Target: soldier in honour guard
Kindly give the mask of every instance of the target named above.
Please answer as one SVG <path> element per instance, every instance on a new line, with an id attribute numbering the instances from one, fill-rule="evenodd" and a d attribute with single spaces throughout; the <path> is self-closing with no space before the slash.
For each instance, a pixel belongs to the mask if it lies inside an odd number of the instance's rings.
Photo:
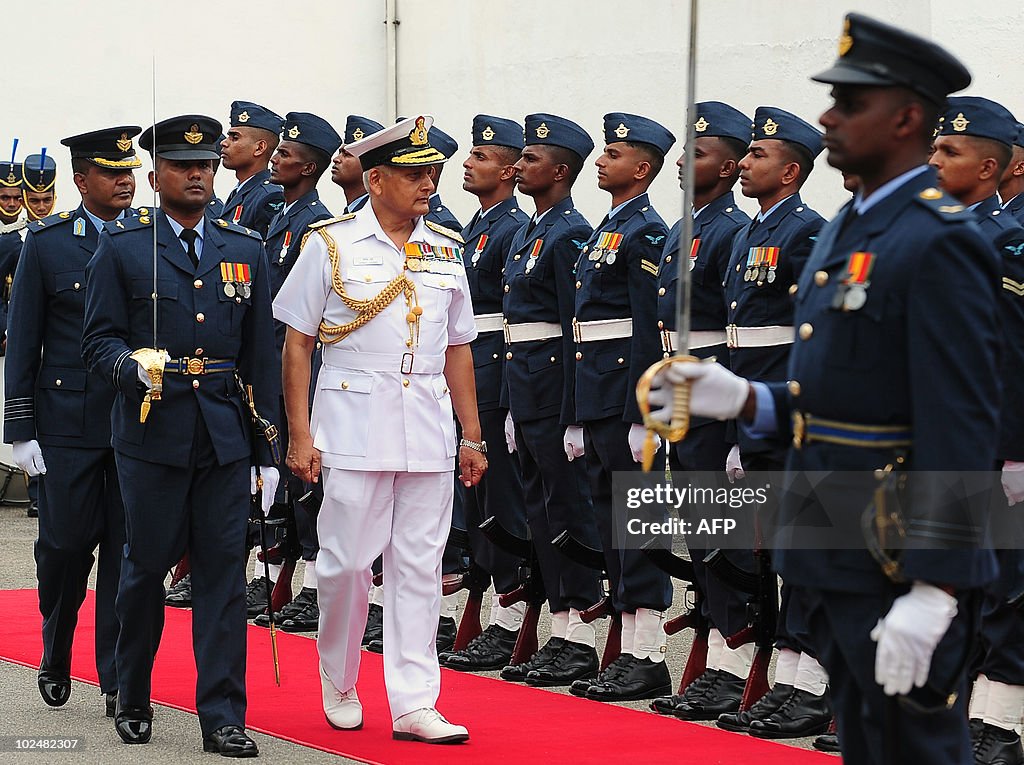
<path id="1" fill-rule="evenodd" d="M 364 206 L 369 199 L 369 195 L 363 183 L 363 174 L 358 159 L 347 151 L 346 146 L 383 129 L 383 125 L 371 119 L 358 115 L 348 115 L 346 122 L 344 140 L 333 160 L 331 175 L 332 182 L 341 187 L 346 197 L 345 213 L 355 213 Z"/>
<path id="2" fill-rule="evenodd" d="M 227 197 L 220 217 L 231 222 L 256 231 L 265 238 L 271 220 L 284 205 L 282 187 L 271 182 L 268 164 L 278 144 L 283 119 L 268 109 L 252 102 L 233 101 L 230 110 L 230 126 L 220 147 L 220 158 L 225 168 L 234 171 L 238 184 Z"/>
<path id="3" fill-rule="evenodd" d="M 517 575 L 522 560 L 493 544 L 478 528 L 483 521 L 495 516 L 503 528 L 521 539 L 529 536 L 518 458 L 512 455 L 515 444 L 506 438 L 506 420 L 510 419 L 505 391 L 505 355 L 502 313 L 502 283 L 506 260 L 515 233 L 529 220 L 514 195 L 516 174 L 514 167 L 524 147 L 523 128 L 514 121 L 482 113 L 474 117 L 472 125 L 473 145 L 464 163 L 464 189 L 477 197 L 481 206 L 462 233 L 464 258 L 473 304 L 478 335 L 472 346 L 477 399 L 483 439 L 496 445 L 489 453 L 487 475 L 475 489 L 465 491 L 465 518 L 475 565 L 484 571 L 494 585 L 489 626 L 462 650 L 442 656 L 443 666 L 463 671 L 498 670 L 509 664 L 525 611 L 525 602 L 502 608 L 498 595 L 511 592 L 519 583 Z M 512 448 L 499 448 L 503 442 Z"/>
<path id="4" fill-rule="evenodd" d="M 829 676 L 844 762 L 961 764 L 973 761 L 965 698 L 967 662 L 973 651 L 981 590 L 997 576 L 995 555 L 983 546 L 948 547 L 949 534 L 974 539 L 977 531 L 964 522 L 965 500 L 917 494 L 897 510 L 908 544 L 896 547 L 877 523 L 879 478 L 895 470 L 929 490 L 928 471 L 992 471 L 999 442 L 999 264 L 992 247 L 962 205 L 936 187 L 936 174 L 927 164 L 933 133 L 949 93 L 968 86 L 971 76 L 958 60 L 934 42 L 853 12 L 846 16 L 834 66 L 811 79 L 832 85 L 832 106 L 821 115 L 829 164 L 860 179 L 855 196 L 821 232 L 796 289 L 795 323 L 803 329 L 792 351 L 786 380 L 766 383 L 739 378 L 719 365 L 674 363 L 662 377 L 669 382 L 690 381 L 690 412 L 722 419 L 741 417 L 753 433 L 776 437 L 792 433 L 786 480 L 794 480 L 808 471 L 863 475 L 863 483 L 837 485 L 826 508 L 817 497 L 782 491 L 779 541 L 772 561 L 786 582 L 804 592 L 809 637 Z M 831 519 L 852 518 L 858 527 L 866 511 L 873 522 L 848 549 L 815 549 L 801 533 Z M 670 386 L 650 400 L 665 420 L 671 414 Z M 942 535 L 933 533 L 937 503 L 955 512 L 942 518 Z"/>
<path id="5" fill-rule="evenodd" d="M 116 391 L 111 417 L 112 438 L 128 528 L 116 609 L 122 625 L 115 652 L 119 689 L 115 730 L 126 744 L 148 744 L 152 734 L 151 686 L 153 663 L 164 621 L 164 577 L 186 548 L 191 556 L 193 641 L 197 670 L 196 703 L 205 751 L 236 757 L 256 756 L 257 744 L 245 733 L 246 693 L 245 536 L 252 496 L 262 490 L 262 510 L 270 508 L 278 482 L 276 429 L 263 418 L 279 405 L 280 375 L 274 348 L 269 271 L 261 238 L 255 231 L 206 214 L 213 183 L 214 142 L 222 126 L 209 116 L 185 115 L 164 120 L 144 132 L 139 144 L 154 157 L 150 178 L 162 206 L 149 214 L 108 224 L 87 270 L 86 322 L 82 342 L 87 368 L 102 375 Z"/>
<path id="6" fill-rule="evenodd" d="M 457 232 L 462 230 L 462 225 L 451 211 L 444 205 L 440 193 L 435 190 L 430 199 L 431 209 L 427 219 L 447 229 Z M 450 160 L 457 152 L 459 147 L 457 141 L 445 132 L 436 127 L 432 127 L 429 138 L 432 145 Z M 443 169 L 443 165 L 434 165 L 431 171 L 435 173 L 432 179 L 437 189 Z"/>
<path id="7" fill-rule="evenodd" d="M 640 550 L 615 548 L 612 503 L 612 472 L 640 470 L 645 432 L 634 392 L 637 380 L 650 364 L 662 357 L 657 321 L 658 268 L 669 229 L 651 204 L 647 190 L 663 166 L 665 155 L 676 140 L 670 131 L 647 117 L 617 112 L 604 115 L 605 150 L 596 162 L 599 187 L 611 195 L 611 209 L 582 247 L 576 263 L 573 332 L 575 344 L 575 383 L 569 391 L 576 421 L 582 423 L 583 446 L 613 607 L 622 618 L 621 653 L 594 682 L 578 681 L 571 690 L 593 700 L 614 701 L 654 698 L 671 692 L 671 680 L 665 663 L 666 637 L 662 628 L 673 591 L 667 574 L 654 566 Z M 566 443 L 578 442 L 578 436 L 566 432 Z"/>
<path id="8" fill-rule="evenodd" d="M 270 264 L 271 296 L 276 296 L 299 256 L 301 244 L 311 223 L 331 217 L 331 213 L 320 200 L 316 187 L 318 181 L 331 164 L 331 158 L 341 144 L 341 138 L 328 122 L 315 115 L 301 112 L 291 112 L 286 115 L 282 132 L 282 140 L 271 160 L 271 181 L 283 187 L 285 205 L 271 222 L 265 243 Z M 278 490 L 274 511 L 294 514 L 301 554 L 305 564 L 301 592 L 279 613 L 281 629 L 287 632 L 316 631 L 319 618 L 315 564 L 319 544 L 316 535 L 316 517 L 296 501 L 310 489 L 295 477 L 286 475 Z M 283 350 L 286 325 L 275 321 L 275 334 L 278 353 Z M 263 576 L 262 562 L 256 561 L 255 579 Z M 269 614 L 257 616 L 256 624 L 269 623 Z M 285 423 L 283 398 L 280 404 L 280 422 Z M 257 594 L 265 600 L 266 589 L 264 585 Z M 273 570 L 281 567 L 271 565 L 271 578 L 276 582 Z"/>
<path id="9" fill-rule="evenodd" d="M 97 548 L 95 640 L 97 673 L 107 716 L 113 717 L 119 688 L 114 656 L 119 630 L 115 606 L 125 534 L 125 520 L 110 437 L 110 412 L 115 397 L 107 379 L 85 368 L 80 349 L 85 314 L 86 270 L 105 222 L 125 219 L 135 192 L 134 169 L 142 166 L 131 140 L 142 128 L 123 125 L 70 137 L 61 142 L 70 148 L 74 180 L 83 200 L 77 209 L 30 222 L 12 293 L 9 342 L 5 370 L 4 440 L 13 445 L 15 463 L 31 477 L 47 475 L 40 483 L 38 536 L 35 553 L 40 610 L 42 614 L 43 655 L 37 682 L 44 701 L 51 706 L 65 705 L 71 693 L 71 661 L 74 633 Z M 34 164 L 30 164 L 31 183 L 40 180 Z"/>
<path id="10" fill-rule="evenodd" d="M 735 236 L 751 220 L 736 204 L 732 189 L 739 177 L 739 163 L 746 154 L 751 135 L 751 119 L 733 107 L 715 100 L 696 104 L 694 146 L 685 148 L 695 156 L 694 200 L 692 210 L 694 243 L 689 253 L 679 253 L 682 221 L 677 221 L 668 233 L 658 273 L 658 323 L 665 357 L 676 351 L 677 292 L 680 266 L 691 270 L 690 329 L 689 352 L 699 358 L 714 357 L 728 364 L 725 328 L 726 316 L 723 290 Z M 702 564 L 706 551 L 698 551 L 689 546 L 697 580 L 694 584 L 700 594 L 700 609 L 710 625 L 705 673 L 688 686 L 685 693 L 653 700 L 652 709 L 688 720 L 716 720 L 720 714 L 736 712 L 753 657 L 753 643 L 729 649 L 724 639 L 747 627 L 747 595 L 736 591 Z M 669 446 L 669 464 L 674 478 L 683 481 L 686 471 L 722 472 L 730 449 L 726 424 L 711 418 L 692 418 L 686 438 Z M 754 570 L 750 551 L 727 551 L 732 562 L 746 571 Z M 675 163 L 682 169 L 683 156 Z"/>
<path id="11" fill-rule="evenodd" d="M 813 169 L 814 160 L 822 149 L 821 132 L 800 118 L 777 107 L 757 107 L 752 127 L 754 135 L 747 154 L 740 162 L 741 193 L 756 200 L 760 209 L 754 219 L 735 238 L 726 286 L 729 365 L 736 374 L 764 381 L 784 380 L 794 336 L 792 292 L 825 220 L 802 201 L 800 190 Z M 803 607 L 783 582 L 775 645 L 778 650 L 776 689 L 737 723 L 756 735 L 787 737 L 825 732 L 831 718 L 827 692 L 827 674 L 817 660 L 807 639 Z M 782 471 L 789 445 L 785 439 L 756 437 L 745 426 L 733 424 L 735 442 L 726 461 L 726 473 L 736 477 L 746 471 Z M 757 512 L 770 517 L 776 500 L 771 494 L 769 504 Z"/>
<path id="12" fill-rule="evenodd" d="M 939 125 L 930 162 L 937 170 L 939 187 L 976 214 L 979 226 L 998 254 L 1002 277 L 999 303 L 1002 320 L 1000 379 L 1003 387 L 996 469 L 1002 470 L 1002 483 L 1010 505 L 1024 500 L 1024 344 L 1019 337 L 1024 324 L 1024 228 L 1001 203 L 995 190 L 1013 159 L 1019 124 L 1005 106 L 981 97 L 950 97 Z M 1024 553 L 1019 549 L 998 549 L 999 578 L 985 589 L 981 625 L 981 658 L 971 673 L 976 674 L 969 710 L 975 763 L 1004 765 L 1024 763 L 1020 734 L 1024 709 L 1024 620 L 1019 609 L 1007 601 L 1024 589 Z"/>
<path id="13" fill-rule="evenodd" d="M 42 219 L 52 214 L 56 203 L 56 194 L 54 188 L 57 176 L 57 166 L 52 156 L 47 155 L 44 147 L 41 154 L 28 155 L 23 162 L 23 174 L 21 186 L 24 207 L 30 221 Z"/>
<path id="14" fill-rule="evenodd" d="M 324 481 L 324 499 L 317 522 L 321 548 L 316 561 L 321 614 L 318 645 L 324 714 L 332 728 L 351 731 L 363 727 L 363 712 L 356 690 L 372 560 L 383 553 L 384 675 L 395 739 L 439 743 L 458 743 L 470 737 L 465 727 L 448 722 L 436 709 L 441 675 L 434 646 L 441 599 L 441 561 L 450 526 L 452 499 L 452 461 L 458 452 L 463 486 L 477 485 L 487 466 L 477 411 L 470 344 L 477 336 L 459 241 L 425 218 L 434 186 L 427 168 L 447 158 L 428 143 L 429 115 L 406 119 L 346 147 L 360 159 L 371 201 L 360 212 L 318 222 L 274 304 L 275 317 L 288 325 L 283 358 L 285 398 L 289 431 L 288 466 L 306 482 Z M 318 337 L 323 343 L 323 366 L 316 380 L 312 415 L 309 411 L 310 357 Z M 463 438 L 457 442 L 453 409 L 462 425 Z"/>
<path id="15" fill-rule="evenodd" d="M 998 191 L 1004 210 L 1020 222 L 1024 223 L 1024 168 L 1024 123 L 1018 123 L 1012 151 L 1012 156 L 1000 181 Z"/>
<path id="16" fill-rule="evenodd" d="M 574 411 L 567 405 L 567 387 L 572 385 L 572 326 L 575 261 L 592 228 L 575 207 L 570 192 L 595 144 L 578 124 L 553 114 L 537 113 L 525 117 L 525 146 L 514 168 L 519 191 L 533 199 L 536 213 L 515 233 L 505 262 L 503 310 L 506 348 L 505 359 L 506 391 L 512 436 L 521 467 L 528 523 L 551 615 L 550 640 L 526 661 L 503 668 L 501 678 L 541 686 L 563 686 L 598 674 L 595 627 L 581 620 L 580 612 L 594 604 L 600 595 L 597 573 L 564 555 L 551 542 L 564 531 L 593 548 L 600 545 L 581 451 L 573 452 L 561 442 L 567 427 L 579 429 Z"/>
<path id="17" fill-rule="evenodd" d="M 0 330 L 3 334 L 1 349 L 5 347 L 7 318 L 12 283 L 18 260 L 26 233 L 27 213 L 24 208 L 21 188 L 22 174 L 22 164 L 15 161 L 19 139 L 14 139 L 11 161 L 0 162 Z"/>

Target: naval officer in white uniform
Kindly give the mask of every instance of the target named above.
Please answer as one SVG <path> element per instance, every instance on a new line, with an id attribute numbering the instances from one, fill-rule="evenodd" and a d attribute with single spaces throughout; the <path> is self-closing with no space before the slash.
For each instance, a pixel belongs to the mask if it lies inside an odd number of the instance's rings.
<path id="1" fill-rule="evenodd" d="M 441 688 L 435 641 L 440 606 L 441 558 L 449 530 L 452 501 L 451 463 L 458 449 L 461 479 L 466 486 L 477 484 L 486 469 L 486 445 L 481 441 L 470 344 L 477 336 L 458 234 L 423 219 L 433 187 L 426 168 L 446 160 L 427 140 L 431 116 L 406 119 L 347 147 L 360 160 L 371 202 L 358 212 L 314 224 L 293 269 L 274 302 L 274 317 L 288 326 L 283 355 L 285 401 L 289 425 L 288 466 L 302 479 L 315 482 L 322 466 L 325 497 L 317 522 L 322 549 L 316 563 L 321 607 L 318 642 L 325 714 L 332 727 L 348 730 L 362 727 L 362 710 L 355 690 L 372 561 L 383 552 L 384 594 L 384 672 L 395 738 L 449 744 L 468 739 L 467 728 L 447 722 L 434 708 Z M 312 415 L 307 416 L 311 352 L 318 337 L 323 343 L 323 366 L 316 384 Z M 456 445 L 453 406 L 465 436 Z"/>

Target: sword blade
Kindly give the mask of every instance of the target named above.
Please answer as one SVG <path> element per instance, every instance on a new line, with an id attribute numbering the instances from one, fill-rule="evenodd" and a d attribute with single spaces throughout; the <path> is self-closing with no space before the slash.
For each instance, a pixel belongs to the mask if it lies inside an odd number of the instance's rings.
<path id="1" fill-rule="evenodd" d="M 686 128 L 682 174 L 682 205 L 681 228 L 677 258 L 679 272 L 676 300 L 677 332 L 676 355 L 688 355 L 690 335 L 690 301 L 692 280 L 690 272 L 690 254 L 692 250 L 694 224 L 693 211 L 695 160 L 694 148 L 696 111 L 696 61 L 698 18 L 698 0 L 690 0 L 689 41 L 687 55 L 687 89 Z"/>

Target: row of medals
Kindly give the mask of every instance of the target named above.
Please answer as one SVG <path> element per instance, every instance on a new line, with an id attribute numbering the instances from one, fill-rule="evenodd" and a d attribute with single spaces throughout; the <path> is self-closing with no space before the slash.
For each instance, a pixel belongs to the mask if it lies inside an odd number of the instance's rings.
<path id="1" fill-rule="evenodd" d="M 616 260 L 616 251 L 610 251 L 605 256 L 605 251 L 600 248 L 595 248 L 589 253 L 588 257 L 590 261 L 600 261 L 609 265 L 613 265 Z"/>
<path id="2" fill-rule="evenodd" d="M 756 281 L 759 286 L 765 282 L 772 283 L 776 280 L 777 276 L 775 269 L 770 268 L 765 265 L 760 266 L 751 266 L 746 269 L 743 279 L 747 282 Z"/>
<path id="3" fill-rule="evenodd" d="M 234 298 L 238 301 L 249 298 L 251 294 L 251 288 L 249 283 L 243 282 L 226 282 L 223 287 L 223 291 L 226 296 L 230 298 Z"/>

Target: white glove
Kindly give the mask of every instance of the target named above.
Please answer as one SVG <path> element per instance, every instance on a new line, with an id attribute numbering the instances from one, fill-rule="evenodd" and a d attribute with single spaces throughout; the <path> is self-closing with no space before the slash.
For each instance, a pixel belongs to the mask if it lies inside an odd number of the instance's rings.
<path id="1" fill-rule="evenodd" d="M 741 412 L 749 394 L 749 383 L 715 362 L 675 362 L 659 372 L 652 382 L 649 398 L 652 416 L 662 422 L 669 423 L 672 415 L 673 386 L 688 379 L 691 381 L 690 414 L 724 420 L 736 418 Z"/>
<path id="2" fill-rule="evenodd" d="M 936 586 L 915 580 L 910 591 L 896 599 L 887 615 L 880 620 L 870 634 L 871 639 L 877 642 L 875 666 L 875 679 L 887 695 L 902 695 L 910 692 L 913 687 L 921 687 L 926 683 L 934 651 L 957 613 L 957 599 Z"/>
<path id="3" fill-rule="evenodd" d="M 1008 501 L 1011 506 L 1017 503 L 1024 501 L 1024 463 L 1020 462 L 1005 461 L 1003 465 L 1001 475 L 1001 483 Z"/>
<path id="4" fill-rule="evenodd" d="M 261 498 L 261 504 L 263 512 L 265 516 L 269 515 L 270 510 L 274 503 L 276 493 L 280 479 L 279 472 L 276 467 L 268 466 L 261 466 L 260 471 L 263 481 L 263 486 Z M 251 479 L 250 492 L 254 497 L 257 492 L 257 479 L 256 467 L 252 466 L 250 475 Z"/>
<path id="5" fill-rule="evenodd" d="M 570 462 L 585 455 L 584 439 L 582 426 L 568 426 L 565 431 L 563 438 L 563 447 L 567 457 Z"/>
<path id="6" fill-rule="evenodd" d="M 634 423 L 630 427 L 628 435 L 628 442 L 634 461 L 640 463 L 643 457 L 644 444 L 647 434 L 647 430 L 643 425 Z M 661 447 L 662 441 L 658 434 L 654 432 L 655 452 Z"/>
<path id="7" fill-rule="evenodd" d="M 733 445 L 727 457 L 725 468 L 726 474 L 730 483 L 734 483 L 738 479 L 742 479 L 746 476 L 742 464 L 740 450 L 738 445 Z"/>
<path id="8" fill-rule="evenodd" d="M 46 474 L 47 470 L 38 441 L 34 440 L 18 441 L 13 443 L 13 458 L 16 465 L 30 477 Z"/>
<path id="9" fill-rule="evenodd" d="M 510 412 L 508 412 L 504 424 L 504 431 L 507 449 L 510 454 L 516 451 L 516 445 L 514 427 L 514 423 Z"/>
<path id="10" fill-rule="evenodd" d="M 152 382 L 145 368 L 137 362 L 137 374 L 139 379 L 145 386 L 148 391 L 152 389 Z M 171 356 L 165 352 L 165 362 L 171 361 Z"/>

